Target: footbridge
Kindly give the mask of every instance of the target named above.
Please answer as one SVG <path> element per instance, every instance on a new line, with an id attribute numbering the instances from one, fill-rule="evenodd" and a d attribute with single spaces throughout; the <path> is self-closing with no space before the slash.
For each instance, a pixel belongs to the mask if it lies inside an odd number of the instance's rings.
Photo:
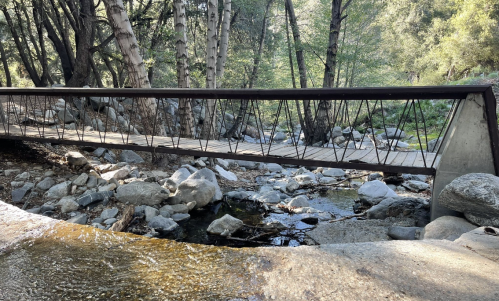
<path id="1" fill-rule="evenodd" d="M 472 172 L 499 173 L 499 137 L 497 124 L 496 101 L 490 86 L 440 86 L 428 87 L 325 89 L 232 90 L 228 89 L 105 89 L 83 88 L 0 88 L 0 139 L 7 139 L 123 149 L 262 162 L 379 171 L 384 172 L 435 175 L 433 194 L 437 195 L 445 185 L 460 175 Z M 448 213 L 433 201 L 432 218 Z"/>

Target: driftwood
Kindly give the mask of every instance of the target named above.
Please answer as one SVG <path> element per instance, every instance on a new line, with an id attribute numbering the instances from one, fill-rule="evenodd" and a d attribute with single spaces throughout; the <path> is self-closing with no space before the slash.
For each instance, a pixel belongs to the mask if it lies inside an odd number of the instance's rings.
<path id="1" fill-rule="evenodd" d="M 121 219 L 112 225 L 112 227 L 108 230 L 119 232 L 121 232 L 126 229 L 130 222 L 132 221 L 135 210 L 134 206 L 133 205 L 129 205 L 125 210 Z"/>
<path id="2" fill-rule="evenodd" d="M 330 223 L 342 221 L 353 218 L 358 217 L 363 217 L 367 214 L 366 213 L 365 211 L 364 213 L 356 214 L 348 216 L 342 217 L 342 218 L 330 221 L 328 222 Z"/>

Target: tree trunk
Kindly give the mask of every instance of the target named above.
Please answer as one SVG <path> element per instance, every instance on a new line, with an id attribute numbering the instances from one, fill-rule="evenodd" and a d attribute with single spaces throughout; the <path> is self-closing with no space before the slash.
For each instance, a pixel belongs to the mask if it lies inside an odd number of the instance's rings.
<path id="1" fill-rule="evenodd" d="M 218 0 L 208 0 L 207 4 L 208 8 L 207 44 L 206 67 L 207 71 L 206 78 L 206 88 L 213 89 L 216 87 L 216 71 L 217 49 L 217 31 L 218 9 Z M 205 113 L 203 127 L 203 133 L 202 137 L 205 139 L 210 139 L 214 138 L 217 126 L 216 103 L 216 99 L 206 99 Z"/>
<path id="2" fill-rule="evenodd" d="M 332 13 L 330 25 L 329 40 L 324 75 L 323 83 L 323 87 L 334 87 L 334 80 L 337 61 L 338 40 L 341 27 L 341 8 L 342 0 L 332 0 Z"/>
<path id="3" fill-rule="evenodd" d="M 126 64 L 127 69 L 131 86 L 135 88 L 151 88 L 145 68 L 145 65 L 139 52 L 139 47 L 122 0 L 103 0 L 108 18 Z M 143 120 L 147 120 L 151 121 L 156 119 L 157 106 L 154 98 L 138 98 L 139 105 Z M 153 134 L 153 124 L 144 124 L 145 129 L 147 134 Z M 164 135 L 165 131 L 160 121 L 159 132 Z"/>
<path id="4" fill-rule="evenodd" d="M 253 87 L 257 77 L 258 68 L 261 58 L 263 51 L 267 28 L 268 13 L 271 6 L 274 0 L 269 0 L 267 4 L 263 20 L 261 32 L 259 40 L 259 47 L 256 55 L 254 58 L 252 72 L 249 78 L 248 89 L 254 88 Z M 248 99 L 242 99 L 238 114 L 231 129 L 229 129 L 225 135 L 227 137 L 232 137 L 242 122 L 244 117 L 245 116 L 249 101 Z"/>
<path id="5" fill-rule="evenodd" d="M 8 87 L 12 87 L 12 81 L 10 72 L 8 64 L 7 58 L 2 42 L 1 38 L 0 41 L 0 59 L 2 62 L 4 71 L 5 71 L 6 82 L 6 86 Z"/>
<path id="6" fill-rule="evenodd" d="M 307 71 L 303 54 L 302 44 L 300 34 L 294 9 L 292 2 L 292 0 L 285 0 L 286 5 L 295 44 L 297 62 L 299 70 L 300 78 L 300 84 L 301 88 L 307 88 Z M 303 132 L 307 141 L 310 141 L 313 130 L 313 121 L 311 109 L 311 105 L 310 100 L 303 100 L 304 112 L 304 126 L 302 126 Z"/>
<path id="7" fill-rule="evenodd" d="M 231 17 L 231 0 L 224 0 L 223 17 L 221 29 L 220 48 L 219 47 L 218 57 L 216 65 L 217 88 L 221 87 L 223 75 L 224 73 L 227 56 L 228 47 L 229 39 L 230 21 Z"/>
<path id="8" fill-rule="evenodd" d="M 174 0 L 174 17 L 176 37 L 176 51 L 178 88 L 190 88 L 189 61 L 187 39 L 187 34 L 185 4 L 185 0 Z M 192 131 L 193 124 L 191 103 L 189 99 L 181 98 L 179 101 L 180 133 L 180 137 L 184 137 L 189 138 L 193 136 L 193 129 Z"/>

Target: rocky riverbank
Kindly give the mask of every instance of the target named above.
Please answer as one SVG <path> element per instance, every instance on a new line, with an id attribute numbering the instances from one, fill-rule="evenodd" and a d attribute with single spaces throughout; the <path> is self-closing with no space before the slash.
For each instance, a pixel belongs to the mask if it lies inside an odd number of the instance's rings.
<path id="1" fill-rule="evenodd" d="M 387 175 L 329 168 L 310 168 L 218 159 L 169 156 L 153 159 L 149 153 L 137 153 L 127 150 L 92 149 L 34 144 L 14 143 L 3 150 L 0 166 L 0 194 L 3 200 L 27 211 L 74 223 L 88 225 L 101 229 L 130 232 L 151 237 L 165 237 L 181 241 L 234 245 L 281 245 L 292 246 L 321 244 L 335 242 L 355 242 L 400 239 L 417 239 L 423 228 L 429 221 L 429 200 L 431 179 L 420 175 Z M 335 203 L 330 196 L 352 194 L 348 205 Z M 25 158 L 17 156 L 19 151 L 27 153 Z M 203 237 L 199 240 L 191 240 L 194 235 Z"/>

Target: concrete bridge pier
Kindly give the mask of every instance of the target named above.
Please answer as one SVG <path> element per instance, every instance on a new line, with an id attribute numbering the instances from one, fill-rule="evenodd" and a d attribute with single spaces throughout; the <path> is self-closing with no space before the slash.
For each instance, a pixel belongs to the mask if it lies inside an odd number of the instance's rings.
<path id="1" fill-rule="evenodd" d="M 497 141 L 491 137 L 497 136 L 497 116 L 495 110 L 495 102 L 492 97 L 492 101 L 485 99 L 483 93 L 470 93 L 465 100 L 460 103 L 448 129 L 439 151 L 441 158 L 436 170 L 432 193 L 431 216 L 431 221 L 443 215 L 461 215 L 457 212 L 438 205 L 438 197 L 446 185 L 456 178 L 465 174 L 472 173 L 488 173 L 496 175 L 496 162 L 497 146 L 493 147 Z"/>

